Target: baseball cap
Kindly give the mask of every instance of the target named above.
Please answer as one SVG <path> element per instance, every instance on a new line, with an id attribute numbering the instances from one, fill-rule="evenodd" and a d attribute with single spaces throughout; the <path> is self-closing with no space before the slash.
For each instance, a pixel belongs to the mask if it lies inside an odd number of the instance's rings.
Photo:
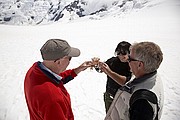
<path id="1" fill-rule="evenodd" d="M 42 49 L 40 49 L 43 60 L 55 60 L 61 58 L 65 57 L 63 56 L 78 57 L 80 54 L 80 50 L 77 48 L 71 47 L 66 40 L 58 39 L 50 39 L 40 48 Z"/>

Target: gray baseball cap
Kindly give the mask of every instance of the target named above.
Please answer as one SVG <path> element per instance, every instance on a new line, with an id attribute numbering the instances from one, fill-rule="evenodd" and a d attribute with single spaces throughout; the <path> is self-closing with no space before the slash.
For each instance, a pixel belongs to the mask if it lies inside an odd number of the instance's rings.
<path id="1" fill-rule="evenodd" d="M 41 49 L 40 49 L 43 60 L 56 60 L 60 58 L 63 58 L 64 56 L 77 57 L 80 55 L 80 50 L 77 48 L 71 47 L 68 43 L 67 41 L 59 39 L 49 39 L 42 47 Z"/>

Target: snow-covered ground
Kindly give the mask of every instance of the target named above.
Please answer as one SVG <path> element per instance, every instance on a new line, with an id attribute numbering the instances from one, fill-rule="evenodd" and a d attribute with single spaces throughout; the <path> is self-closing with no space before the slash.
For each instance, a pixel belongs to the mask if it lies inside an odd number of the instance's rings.
<path id="1" fill-rule="evenodd" d="M 35 26 L 16 26 L 0 25 L 0 81 L 0 120 L 29 120 L 28 111 L 25 101 L 23 90 L 24 77 L 27 71 L 32 64 L 37 61 L 42 61 L 39 49 L 40 49 L 44 42 L 50 38 L 61 38 L 67 40 L 71 46 L 78 47 L 81 51 L 81 57 L 73 58 L 68 68 L 73 68 L 79 65 L 86 60 L 91 60 L 92 57 L 100 57 L 102 62 L 104 61 L 113 55 L 115 47 L 120 41 L 125 40 L 131 43 L 143 41 L 152 41 L 156 43 L 161 47 L 164 54 L 164 59 L 158 71 L 163 81 L 165 98 L 162 120 L 179 120 L 180 116 L 180 85 L 179 81 L 180 69 L 180 48 L 179 50 L 180 42 L 180 2 L 177 0 L 169 0 L 174 2 L 161 4 L 144 8 L 138 11 L 134 10 L 123 15 L 114 12 L 112 16 L 108 16 L 101 20 L 98 15 L 96 19 L 91 19 L 91 17 L 85 17 L 69 22 L 57 22 L 51 25 Z M 98 73 L 93 70 L 88 69 L 81 73 L 72 81 L 65 85 L 71 96 L 72 106 L 75 118 L 75 120 L 103 120 L 105 116 L 105 112 L 103 100 L 103 92 L 105 91 L 106 75 L 102 73 Z"/>

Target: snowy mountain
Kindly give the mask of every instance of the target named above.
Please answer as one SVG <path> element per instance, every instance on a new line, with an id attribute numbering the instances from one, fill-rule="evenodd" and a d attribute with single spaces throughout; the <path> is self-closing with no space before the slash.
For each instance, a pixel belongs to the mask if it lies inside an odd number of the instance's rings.
<path id="1" fill-rule="evenodd" d="M 105 0 L 0 0 L 0 24 L 19 25 L 29 25 L 46 24 L 57 21 L 71 21 L 80 17 L 84 17 L 87 16 L 91 18 L 89 19 L 99 19 L 105 17 L 109 15 L 110 16 L 122 15 L 130 11 L 135 10 L 141 9 L 145 7 L 151 7 L 160 3 L 161 2 L 158 3 L 159 0 L 106 0 L 106 2 L 103 1 Z"/>
<path id="2" fill-rule="evenodd" d="M 158 72 L 163 82 L 164 88 L 164 105 L 161 120 L 180 120 L 180 84 L 179 80 L 180 70 L 180 51 L 179 47 L 180 43 L 180 0 L 123 0 L 95 0 L 81 0 L 78 4 L 72 0 L 0 0 L 0 52 L 0 120 L 30 120 L 27 106 L 25 101 L 24 90 L 24 78 L 28 69 L 31 67 L 34 62 L 42 60 L 39 50 L 46 40 L 53 38 L 59 38 L 67 40 L 72 46 L 79 48 L 82 51 L 80 56 L 72 59 L 67 69 L 71 69 L 76 67 L 86 60 L 91 60 L 92 57 L 99 57 L 102 62 L 113 56 L 115 47 L 119 42 L 124 40 L 131 43 L 145 41 L 151 41 L 157 43 L 162 49 L 164 58 Z M 106 75 L 102 73 L 98 73 L 94 70 L 88 69 L 81 73 L 72 81 L 65 85 L 66 88 L 70 94 L 73 112 L 74 114 L 75 120 L 103 120 L 106 116 L 103 98 L 103 93 L 105 92 L 106 82 Z M 58 15 L 62 15 L 62 17 L 58 17 Z"/>

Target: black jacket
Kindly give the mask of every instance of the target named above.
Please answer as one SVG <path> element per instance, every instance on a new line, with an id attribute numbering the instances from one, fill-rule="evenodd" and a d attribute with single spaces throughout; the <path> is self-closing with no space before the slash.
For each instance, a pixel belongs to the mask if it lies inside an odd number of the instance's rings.
<path id="1" fill-rule="evenodd" d="M 131 79 L 132 73 L 130 72 L 130 68 L 128 62 L 121 62 L 118 57 L 113 57 L 109 59 L 104 63 L 108 64 L 108 65 L 112 71 L 113 71 L 119 74 L 127 77 L 127 81 L 129 81 Z M 113 97 L 114 97 L 117 91 L 121 86 L 122 85 L 120 85 L 111 78 L 108 76 L 107 77 L 106 92 L 110 93 Z"/>

